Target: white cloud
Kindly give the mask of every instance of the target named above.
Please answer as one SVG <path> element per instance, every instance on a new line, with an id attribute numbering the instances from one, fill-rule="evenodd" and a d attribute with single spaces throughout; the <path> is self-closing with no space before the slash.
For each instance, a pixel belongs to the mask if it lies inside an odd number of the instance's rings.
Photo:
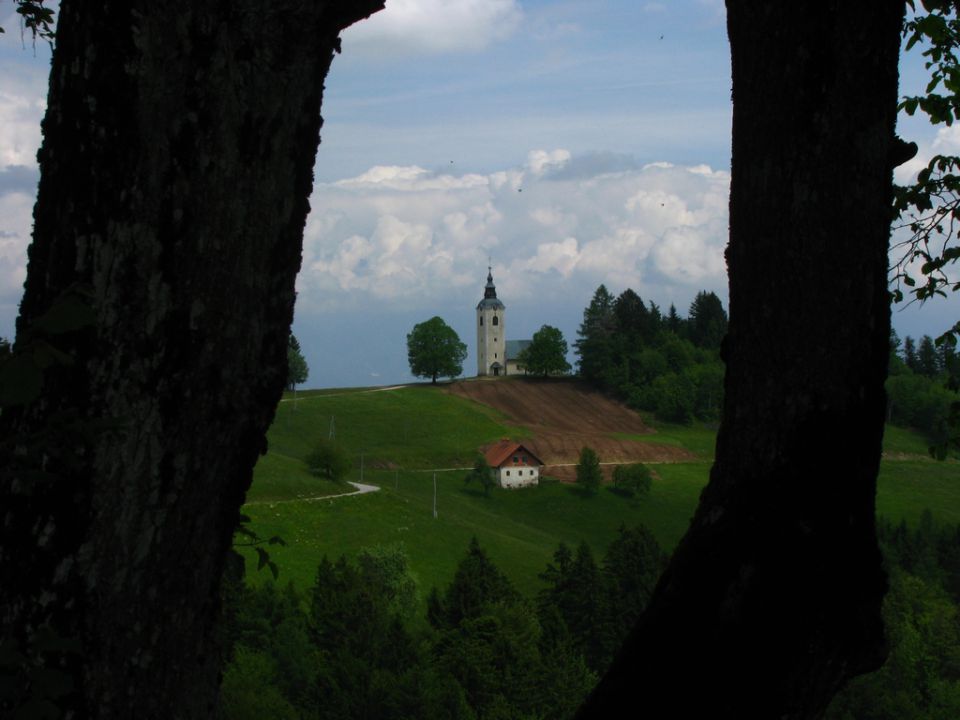
<path id="1" fill-rule="evenodd" d="M 693 296 L 698 289 L 722 287 L 726 278 L 723 252 L 727 237 L 727 197 L 730 175 L 702 166 L 689 168 L 661 163 L 612 172 L 603 172 L 603 163 L 589 176 L 581 163 L 576 173 L 564 174 L 564 167 L 576 165 L 579 157 L 560 149 L 530 151 L 522 168 L 501 169 L 485 175 L 459 175 L 430 172 L 420 167 L 375 167 L 356 177 L 316 186 L 305 238 L 304 269 L 298 282 L 298 307 L 322 311 L 346 307 L 368 307 L 372 297 L 407 307 L 440 308 L 476 294 L 489 257 L 493 257 L 498 287 L 512 300 L 588 297 L 600 282 L 621 290 L 629 286 L 653 300 L 684 285 L 679 294 Z"/>
<path id="2" fill-rule="evenodd" d="M 476 52 L 513 34 L 522 20 L 522 13 L 516 0 L 389 0 L 385 9 L 347 29 L 343 34 L 343 44 L 351 56 L 385 58 L 406 55 Z"/>
<path id="3" fill-rule="evenodd" d="M 538 176 L 544 174 L 547 170 L 561 169 L 567 164 L 571 157 L 571 153 L 563 149 L 559 149 L 549 152 L 542 150 L 534 150 L 529 153 L 527 158 L 526 167 L 531 173 Z"/>
<path id="4" fill-rule="evenodd" d="M 21 296 L 26 273 L 26 253 L 30 240 L 32 220 L 33 197 L 22 193 L 9 193 L 0 196 L 0 303 L 5 304 L 17 303 Z M 8 334 L 5 329 L 0 335 Z"/>
<path id="5" fill-rule="evenodd" d="M 18 64 L 14 72 L 0 73 L 0 167 L 13 165 L 35 167 L 37 150 L 41 141 L 40 123 L 46 108 L 45 93 L 45 69 Z"/>

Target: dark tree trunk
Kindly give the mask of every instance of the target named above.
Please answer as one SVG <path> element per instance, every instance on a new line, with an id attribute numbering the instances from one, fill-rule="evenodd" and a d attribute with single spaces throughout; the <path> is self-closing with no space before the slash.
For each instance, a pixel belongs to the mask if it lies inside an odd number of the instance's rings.
<path id="1" fill-rule="evenodd" d="M 285 0 L 86 2 L 62 0 L 40 159 L 41 177 L 26 286 L 18 324 L 18 350 L 45 368 L 40 396 L 24 407 L 4 409 L 0 424 L 3 470 L 0 476 L 0 616 L 1 666 L 16 665 L 15 693 L 1 699 L 0 716 L 28 701 L 51 701 L 74 716 L 108 718 L 207 718 L 215 714 L 220 660 L 213 640 L 221 574 L 252 472 L 285 382 L 287 344 L 319 130 L 323 83 L 343 28 L 383 6 L 382 0 Z"/>
<path id="2" fill-rule="evenodd" d="M 902 0 L 833 0 L 808 4 L 727 0 L 734 103 L 729 247 L 730 323 L 723 350 L 727 365 L 724 412 L 711 478 L 685 538 L 681 541 L 647 612 L 579 717 L 614 717 L 621 701 L 641 715 L 681 717 L 806 718 L 819 716 L 838 688 L 851 676 L 878 667 L 885 654 L 880 609 L 886 585 L 874 532 L 874 498 L 884 420 L 884 383 L 889 353 L 888 244 Z"/>

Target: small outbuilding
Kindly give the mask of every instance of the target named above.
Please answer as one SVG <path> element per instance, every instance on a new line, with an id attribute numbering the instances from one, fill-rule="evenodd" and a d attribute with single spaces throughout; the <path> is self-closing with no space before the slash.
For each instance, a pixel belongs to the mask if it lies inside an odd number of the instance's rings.
<path id="1" fill-rule="evenodd" d="M 484 453 L 487 463 L 495 470 L 500 487 L 511 488 L 534 486 L 538 484 L 542 461 L 523 445 L 515 441 L 504 439 L 488 448 Z"/>

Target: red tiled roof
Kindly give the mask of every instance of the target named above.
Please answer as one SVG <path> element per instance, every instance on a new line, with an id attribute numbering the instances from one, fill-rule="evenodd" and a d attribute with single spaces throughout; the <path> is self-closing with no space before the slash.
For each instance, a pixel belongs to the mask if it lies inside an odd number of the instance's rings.
<path id="1" fill-rule="evenodd" d="M 484 452 L 484 456 L 491 467 L 498 468 L 513 455 L 521 451 L 528 456 L 531 464 L 536 465 L 543 465 L 542 461 L 521 444 L 511 440 L 504 439 L 491 446 Z"/>

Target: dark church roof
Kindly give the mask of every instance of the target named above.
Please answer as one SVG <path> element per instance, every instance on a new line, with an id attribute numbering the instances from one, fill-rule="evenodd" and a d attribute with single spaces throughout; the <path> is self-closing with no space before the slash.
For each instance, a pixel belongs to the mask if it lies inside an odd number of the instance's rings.
<path id="1" fill-rule="evenodd" d="M 487 282 L 485 288 L 484 297 L 477 306 L 477 309 L 484 309 L 488 308 L 497 309 L 505 309 L 505 305 L 497 298 L 496 291 L 492 276 L 492 270 L 488 268 Z"/>
<path id="2" fill-rule="evenodd" d="M 517 360 L 523 350 L 530 346 L 533 340 L 507 340 L 505 344 L 505 354 L 507 360 Z"/>

